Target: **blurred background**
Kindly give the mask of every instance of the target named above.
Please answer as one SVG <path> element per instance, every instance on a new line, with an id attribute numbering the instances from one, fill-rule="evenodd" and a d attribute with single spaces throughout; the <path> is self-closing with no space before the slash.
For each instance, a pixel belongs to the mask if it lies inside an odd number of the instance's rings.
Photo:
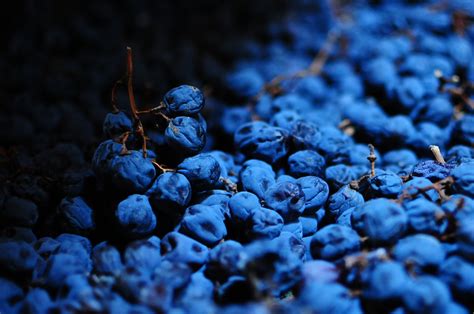
<path id="1" fill-rule="evenodd" d="M 232 67 L 234 61 L 252 52 L 252 40 L 267 42 L 272 35 L 272 24 L 279 24 L 313 4 L 307 4 L 303 1 L 268 0 L 256 1 L 247 0 L 223 1 L 211 0 L 189 1 L 184 0 L 138 1 L 127 0 L 111 1 L 48 1 L 17 1 L 7 10 L 2 10 L 3 20 L 7 26 L 2 28 L 3 46 L 1 53 L 0 103 L 2 107 L 0 126 L 0 140 L 4 147 L 31 141 L 44 146 L 62 140 L 71 140 L 78 143 L 85 149 L 96 144 L 101 131 L 102 119 L 110 107 L 110 91 L 113 83 L 125 73 L 125 46 L 131 46 L 134 52 L 135 74 L 134 79 L 138 97 L 145 103 L 158 102 L 165 91 L 180 84 L 190 84 L 211 91 L 221 77 L 224 70 Z"/>
<path id="2" fill-rule="evenodd" d="M 344 92 L 360 97 L 376 96 L 371 88 L 365 93 L 360 70 L 379 53 L 391 55 L 398 42 L 385 41 L 385 45 L 379 45 L 379 39 L 369 42 L 372 32 L 381 38 L 387 34 L 405 37 L 401 42 L 416 42 L 425 36 L 424 29 L 449 29 L 456 24 L 455 14 L 459 8 L 474 11 L 472 0 L 383 1 L 353 0 L 228 0 L 162 0 L 158 1 L 144 0 L 93 1 L 25 0 L 10 3 L 1 10 L 2 27 L 0 33 L 3 44 L 0 48 L 0 178 L 0 203 L 6 192 L 32 200 L 42 208 L 52 209 L 64 195 L 76 195 L 92 176 L 89 163 L 96 146 L 106 138 L 102 133 L 103 118 L 111 110 L 110 97 L 113 84 L 125 74 L 125 55 L 127 46 L 132 47 L 134 56 L 134 86 L 139 106 L 143 109 L 158 105 L 166 91 L 181 84 L 189 84 L 200 88 L 206 94 L 206 104 L 203 114 L 209 126 L 208 147 L 232 151 L 232 132 L 241 124 L 252 119 L 251 114 L 245 107 L 249 98 L 276 75 L 292 73 L 307 67 L 320 50 L 336 20 L 345 21 L 356 15 L 357 29 L 347 23 L 346 37 L 341 36 L 325 79 L 335 94 L 329 94 L 325 87 L 316 92 L 318 107 L 312 116 L 338 126 L 341 113 L 333 110 L 333 98 Z M 411 9 L 402 14 L 397 6 L 406 2 L 420 4 L 417 10 Z M 127 112 L 129 104 L 123 90 L 119 95 L 119 107 Z M 338 61 L 338 57 L 354 61 L 355 67 Z M 229 73 L 233 78 L 233 84 L 226 83 Z M 466 34 L 474 38 L 474 26 Z M 229 84 L 235 88 L 234 92 L 229 92 Z M 418 32 L 413 32 L 414 26 L 419 27 Z M 327 86 L 323 80 L 319 87 Z"/>
<path id="3" fill-rule="evenodd" d="M 103 140 L 102 125 L 105 115 L 111 111 L 110 97 L 113 84 L 125 74 L 126 46 L 132 47 L 134 56 L 134 86 L 139 105 L 143 108 L 158 104 L 167 90 L 182 84 L 194 85 L 203 90 L 208 99 L 216 97 L 227 103 L 234 102 L 221 90 L 225 74 L 238 61 L 249 57 L 265 60 L 274 59 L 271 55 L 280 54 L 282 44 L 266 50 L 262 49 L 269 42 L 292 42 L 290 22 L 312 23 L 321 29 L 323 36 L 314 42 L 317 48 L 329 26 L 328 16 L 329 8 L 327 1 L 249 0 L 201 0 L 197 1 L 177 0 L 141 0 L 95 1 L 25 0 L 12 2 L 0 11 L 3 26 L 0 30 L 1 42 L 0 57 L 0 204 L 7 194 L 14 194 L 31 200 L 45 211 L 53 210 L 62 196 L 78 194 L 89 179 L 93 180 L 89 164 L 96 147 Z M 129 106 L 126 94 L 123 90 L 119 95 L 119 107 L 127 112 Z M 211 99 L 206 106 L 205 118 L 211 123 L 209 117 L 217 108 Z M 0 230 L 0 234 L 15 233 L 19 230 L 8 228 Z M 301 33 L 298 24 L 294 24 L 293 33 Z M 272 73 L 281 69 L 272 66 Z M 291 60 L 283 55 L 282 60 Z"/>

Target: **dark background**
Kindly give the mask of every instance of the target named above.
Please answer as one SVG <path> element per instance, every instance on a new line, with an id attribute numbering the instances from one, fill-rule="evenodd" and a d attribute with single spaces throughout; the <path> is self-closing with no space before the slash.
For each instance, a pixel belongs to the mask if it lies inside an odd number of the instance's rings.
<path id="1" fill-rule="evenodd" d="M 1 52 L 0 103 L 1 107 L 0 140 L 4 147 L 39 141 L 73 140 L 84 145 L 96 142 L 101 128 L 101 122 L 109 107 L 109 95 L 112 84 L 125 72 L 125 46 L 131 46 L 134 51 L 135 73 L 134 80 L 138 95 L 142 102 L 157 102 L 166 90 L 180 84 L 192 84 L 200 87 L 211 86 L 218 80 L 223 70 L 232 66 L 233 61 L 246 54 L 245 49 L 241 43 L 251 38 L 265 41 L 268 24 L 273 21 L 280 21 L 290 14 L 288 1 L 280 0 L 251 1 L 247 0 L 223 1 L 210 0 L 190 1 L 183 0 L 139 1 L 128 0 L 112 1 L 16 1 L 12 6 L 2 10 L 4 25 L 1 32 L 4 44 Z M 37 137 L 46 133 L 41 139 Z"/>
<path id="2" fill-rule="evenodd" d="M 271 23 L 280 24 L 299 9 L 295 2 L 281 0 L 236 0 L 232 1 L 210 0 L 189 1 L 185 0 L 138 1 L 132 0 L 106 1 L 61 1 L 57 0 L 35 1 L 12 1 L 1 10 L 0 80 L 0 204 L 5 195 L 14 195 L 31 200 L 40 208 L 40 221 L 35 231 L 37 235 L 49 233 L 48 223 L 42 221 L 54 210 L 63 196 L 80 194 L 93 178 L 89 164 L 97 145 L 103 140 L 102 123 L 107 112 L 111 111 L 110 94 L 114 82 L 125 74 L 125 60 L 126 46 L 132 46 L 134 55 L 134 85 L 138 102 L 143 108 L 159 102 L 166 91 L 180 84 L 192 84 L 204 90 L 217 92 L 224 74 L 235 62 L 248 54 L 252 39 L 262 43 L 270 39 Z M 127 110 L 128 102 L 124 91 L 119 99 L 120 108 Z M 19 230 L 0 227 L 0 235 L 10 236 Z"/>

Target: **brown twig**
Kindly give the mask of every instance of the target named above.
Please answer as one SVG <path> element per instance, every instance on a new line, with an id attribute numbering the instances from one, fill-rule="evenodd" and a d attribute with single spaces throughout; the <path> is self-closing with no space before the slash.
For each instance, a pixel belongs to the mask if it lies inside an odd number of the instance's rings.
<path id="1" fill-rule="evenodd" d="M 462 102 L 468 106 L 472 109 L 474 109 L 474 100 L 470 99 L 466 92 L 466 90 L 462 87 L 456 87 L 458 88 L 452 87 L 454 88 L 449 88 L 445 90 L 448 93 L 454 96 L 459 97 L 462 101 Z"/>
<path id="2" fill-rule="evenodd" d="M 474 90 L 474 83 L 470 82 L 465 82 L 459 86 L 446 88 L 446 84 L 450 83 L 455 84 L 460 84 L 460 78 L 456 75 L 451 77 L 447 77 L 443 76 L 443 73 L 439 70 L 435 70 L 434 74 L 440 82 L 439 91 L 451 94 L 451 95 L 459 98 L 464 104 L 468 106 L 472 109 L 474 109 L 474 101 L 469 96 L 469 92 Z"/>
<path id="3" fill-rule="evenodd" d="M 176 169 L 168 168 L 167 168 L 161 165 L 153 159 L 152 161 L 151 159 L 152 164 L 157 168 L 163 172 L 161 173 L 172 172 L 176 171 Z"/>
<path id="4" fill-rule="evenodd" d="M 351 256 L 351 255 L 347 256 L 342 259 L 342 263 L 343 268 L 348 269 L 350 269 L 354 267 L 354 266 L 358 266 L 363 268 L 368 265 L 369 259 L 369 255 L 371 255 L 379 260 L 385 260 L 389 259 L 389 257 L 387 253 L 384 249 L 377 249 L 377 250 L 372 252 L 372 253 L 367 252 L 363 252 L 360 254 Z"/>
<path id="5" fill-rule="evenodd" d="M 355 129 L 352 123 L 349 119 L 345 119 L 341 121 L 341 122 L 338 126 L 339 129 L 345 134 L 349 136 L 353 136 L 355 133 Z"/>
<path id="6" fill-rule="evenodd" d="M 320 74 L 324 66 L 328 59 L 333 46 L 335 42 L 336 42 L 340 35 L 338 31 L 333 30 L 329 32 L 327 38 L 325 42 L 311 63 L 308 68 L 298 71 L 288 75 L 278 75 L 271 80 L 263 86 L 259 92 L 252 98 L 249 105 L 252 110 L 254 106 L 262 96 L 268 93 L 274 95 L 278 94 L 282 92 L 281 83 L 285 81 L 290 80 L 297 79 L 312 75 L 316 76 Z"/>
<path id="7" fill-rule="evenodd" d="M 111 91 L 111 99 L 112 111 L 113 113 L 117 113 L 120 111 L 118 107 L 117 94 L 117 92 L 118 86 L 123 84 L 123 79 L 119 79 L 121 80 L 117 80 L 114 84 Z"/>
<path id="8" fill-rule="evenodd" d="M 135 128 L 135 132 L 142 138 L 142 147 L 143 157 L 146 158 L 147 156 L 147 141 L 144 129 L 141 121 L 138 115 L 138 111 L 134 94 L 133 85 L 133 68 L 132 51 L 131 47 L 127 47 L 127 87 L 130 105 L 133 120 Z"/>
<path id="9" fill-rule="evenodd" d="M 436 145 L 430 145 L 429 147 L 433 154 L 437 162 L 442 163 L 440 164 L 444 164 L 446 163 L 442 154 L 438 146 Z"/>
<path id="10" fill-rule="evenodd" d="M 440 82 L 439 90 L 442 91 L 445 85 L 449 83 L 451 83 L 455 84 L 459 83 L 460 79 L 457 75 L 452 75 L 454 76 L 448 77 L 444 76 L 441 70 L 437 69 L 434 71 L 434 75 Z"/>
<path id="11" fill-rule="evenodd" d="M 122 144 L 122 149 L 120 153 L 122 155 L 124 155 L 128 153 L 128 150 L 126 146 L 126 142 L 128 139 L 131 133 L 132 132 L 128 131 L 124 133 L 117 138 L 116 137 L 116 142 Z"/>
<path id="12" fill-rule="evenodd" d="M 222 177 L 221 176 L 219 180 L 224 184 L 224 185 L 227 190 L 233 193 L 237 193 L 238 191 L 237 185 L 228 178 Z"/>
<path id="13" fill-rule="evenodd" d="M 370 177 L 374 177 L 375 175 L 375 162 L 377 158 L 375 154 L 375 149 L 373 145 L 372 144 L 368 144 L 368 145 L 370 152 L 368 157 L 367 158 L 371 164 L 371 173 Z"/>
<path id="14" fill-rule="evenodd" d="M 154 113 L 158 112 L 166 107 L 164 103 L 162 102 L 159 103 L 161 104 L 157 106 L 152 108 L 143 110 L 141 111 L 137 111 L 137 114 L 147 114 Z"/>
<path id="15" fill-rule="evenodd" d="M 351 126 L 351 122 L 348 118 L 344 119 L 339 123 L 338 128 L 342 130 L 350 126 Z"/>
<path id="16" fill-rule="evenodd" d="M 452 20 L 454 31 L 461 36 L 465 36 L 464 35 L 469 24 L 469 16 L 465 13 L 461 11 L 455 11 L 452 15 Z"/>
<path id="17" fill-rule="evenodd" d="M 453 183 L 453 179 L 452 177 L 448 177 L 446 178 L 438 181 L 433 183 L 434 184 L 421 188 L 417 188 L 417 191 L 414 193 L 410 193 L 409 194 L 407 190 L 404 190 L 398 199 L 398 201 L 402 201 L 406 199 L 412 199 L 416 197 L 421 194 L 427 196 L 426 193 L 427 192 L 431 190 L 436 190 L 440 196 L 442 200 L 446 200 L 450 197 L 446 195 L 445 190 Z"/>
<path id="18" fill-rule="evenodd" d="M 168 122 L 172 120 L 172 119 L 167 116 L 163 113 L 161 112 L 157 112 L 156 114 L 160 116 Z"/>

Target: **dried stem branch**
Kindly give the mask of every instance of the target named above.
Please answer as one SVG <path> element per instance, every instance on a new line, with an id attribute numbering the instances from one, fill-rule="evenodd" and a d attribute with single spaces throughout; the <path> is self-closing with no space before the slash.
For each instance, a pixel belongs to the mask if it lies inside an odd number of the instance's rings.
<path id="1" fill-rule="evenodd" d="M 370 151 L 369 155 L 367 158 L 371 164 L 371 173 L 370 177 L 374 177 L 375 175 L 375 162 L 377 158 L 376 157 L 375 153 L 375 149 L 373 145 L 371 144 L 368 145 Z"/>
<path id="2" fill-rule="evenodd" d="M 431 190 L 436 190 L 442 199 L 445 200 L 449 199 L 449 196 L 446 195 L 445 190 L 453 183 L 453 179 L 452 177 L 448 177 L 446 178 L 438 181 L 433 183 L 434 184 L 421 188 L 417 188 L 417 191 L 414 193 L 410 193 L 406 190 L 402 193 L 398 199 L 398 201 L 402 201 L 406 199 L 412 199 L 418 196 L 419 195 L 423 195 L 427 196 L 426 193 L 427 192 Z"/>
<path id="3" fill-rule="evenodd" d="M 131 47 L 127 47 L 127 87 L 130 105 L 131 111 L 132 116 L 135 128 L 135 132 L 142 138 L 142 147 L 143 157 L 146 158 L 147 156 L 147 141 L 142 123 L 138 115 L 138 111 L 134 94 L 133 85 L 133 68 L 132 51 Z"/>
<path id="4" fill-rule="evenodd" d="M 339 31 L 335 30 L 329 32 L 327 38 L 325 42 L 311 63 L 308 68 L 304 69 L 288 75 L 279 75 L 275 77 L 263 86 L 261 90 L 253 97 L 249 105 L 252 109 L 261 97 L 267 93 L 274 94 L 278 94 L 281 90 L 281 83 L 288 80 L 296 79 L 301 78 L 312 75 L 319 75 L 328 59 L 335 42 L 336 42 L 340 35 Z"/>
<path id="5" fill-rule="evenodd" d="M 438 146 L 436 145 L 430 145 L 429 147 L 433 154 L 437 162 L 444 164 L 446 163 Z"/>
<path id="6" fill-rule="evenodd" d="M 154 113 L 158 112 L 166 107 L 164 103 L 162 102 L 157 106 L 152 108 L 143 110 L 141 111 L 137 111 L 137 114 L 145 114 Z"/>
<path id="7" fill-rule="evenodd" d="M 161 171 L 162 171 L 162 173 L 168 172 L 172 172 L 176 171 L 176 169 L 168 168 L 165 167 L 161 165 L 153 159 L 152 161 L 151 159 L 152 164 Z"/>

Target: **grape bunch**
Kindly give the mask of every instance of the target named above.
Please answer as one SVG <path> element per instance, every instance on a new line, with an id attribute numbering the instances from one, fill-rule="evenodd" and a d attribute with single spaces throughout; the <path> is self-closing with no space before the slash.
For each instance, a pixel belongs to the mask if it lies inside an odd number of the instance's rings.
<path id="1" fill-rule="evenodd" d="M 89 168 L 84 164 L 80 184 L 72 184 L 52 213 L 40 215 L 38 199 L 14 190 L 0 193 L 0 218 L 13 228 L 0 239 L 0 312 L 11 313 L 89 312 L 97 313 L 471 313 L 474 308 L 474 12 L 470 1 L 457 0 L 448 2 L 379 1 L 378 5 L 360 1 L 348 6 L 333 1 L 331 10 L 322 4 L 295 17 L 270 25 L 269 40 L 249 42 L 248 53 L 215 84 L 216 92 L 182 84 L 165 93 L 158 105 L 146 106 L 135 101 L 132 48 L 127 48 L 125 75 L 114 84 L 111 95 L 112 111 L 104 117 L 102 142 L 96 147 Z M 49 229 L 38 239 L 32 230 L 39 222 Z M 122 105 L 121 90 L 127 95 L 129 106 Z M 316 5 L 298 1 L 302 9 Z"/>

